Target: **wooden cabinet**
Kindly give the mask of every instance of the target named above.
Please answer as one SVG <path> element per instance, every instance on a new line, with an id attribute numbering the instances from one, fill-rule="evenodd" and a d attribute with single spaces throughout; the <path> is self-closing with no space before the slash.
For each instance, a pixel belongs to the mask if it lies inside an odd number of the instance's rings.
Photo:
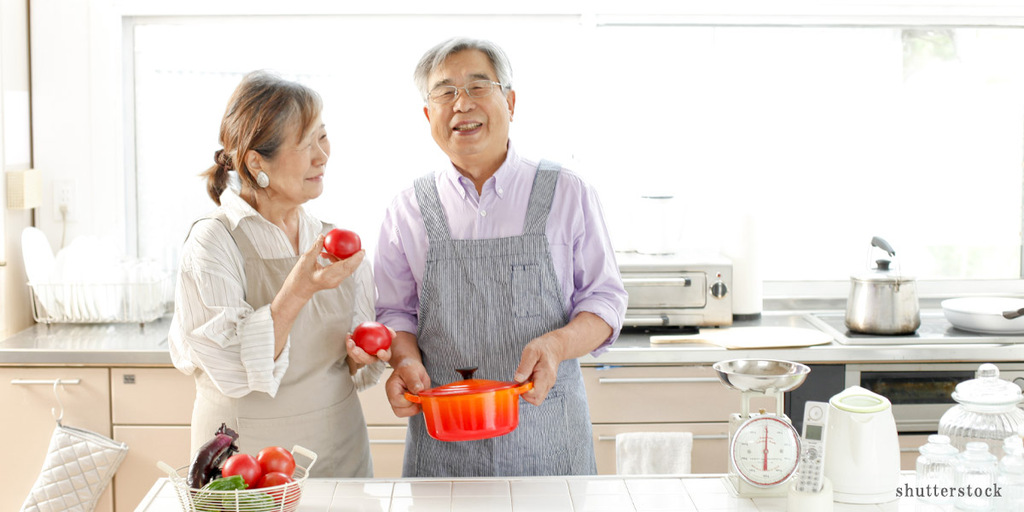
<path id="1" fill-rule="evenodd" d="M 691 466 L 692 473 L 724 473 L 727 469 L 728 421 L 730 414 L 741 412 L 741 393 L 724 387 L 711 366 L 598 366 L 582 368 L 593 427 L 595 448 L 599 474 L 615 474 L 615 434 L 629 432 L 693 432 L 694 438 Z M 776 403 L 774 398 L 759 398 L 751 401 L 751 408 L 775 412 Z"/>
<path id="2" fill-rule="evenodd" d="M 19 510 L 32 487 L 42 467 L 56 423 L 50 408 L 61 408 L 54 395 L 53 380 L 58 379 L 65 383 L 58 390 L 63 410 L 63 424 L 93 431 L 111 437 L 109 374 L 107 368 L 0 368 L 0 402 L 3 408 L 3 418 L 0 422 L 0 438 L 5 449 L 5 459 L 17 463 L 0 465 L 0 480 L 3 484 L 3 490 L 0 494 L 0 510 L 10 511 Z M 94 509 L 99 512 L 113 512 L 113 488 L 108 486 Z"/>
<path id="3" fill-rule="evenodd" d="M 120 512 L 132 511 L 144 497 L 156 479 L 166 475 L 156 467 L 156 461 L 163 461 L 176 468 L 190 464 L 190 424 L 195 395 L 194 377 L 183 374 L 175 368 L 111 368 L 110 373 L 111 407 L 113 426 L 113 438 L 128 444 L 129 452 L 114 478 L 115 511 Z"/>
<path id="4" fill-rule="evenodd" d="M 359 393 L 360 401 L 368 428 L 370 443 L 371 455 L 374 463 L 374 478 L 396 478 L 401 477 L 402 466 L 404 458 L 405 439 L 408 422 L 406 418 L 398 418 L 394 413 L 387 398 L 384 388 L 384 384 L 392 373 L 392 369 L 387 369 L 381 378 L 378 384 Z"/>
<path id="5" fill-rule="evenodd" d="M 917 458 L 920 454 L 919 448 L 928 442 L 928 434 L 904 434 L 899 436 L 900 457 L 901 465 L 901 470 L 916 470 L 916 462 Z"/>

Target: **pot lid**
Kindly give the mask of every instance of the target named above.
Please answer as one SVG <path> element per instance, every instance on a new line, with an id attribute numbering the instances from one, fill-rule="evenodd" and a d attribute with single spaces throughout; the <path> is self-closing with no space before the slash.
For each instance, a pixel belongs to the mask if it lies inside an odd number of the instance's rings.
<path id="1" fill-rule="evenodd" d="M 959 383 L 952 394 L 952 398 L 961 404 L 989 406 L 1000 405 L 1013 405 L 1019 403 L 1022 398 L 1022 390 L 1018 385 L 999 378 L 999 370 L 996 365 L 989 363 L 981 364 L 976 373 L 976 378 Z"/>
<path id="2" fill-rule="evenodd" d="M 441 386 L 421 391 L 417 395 L 429 397 L 459 396 L 496 391 L 514 388 L 520 384 L 513 381 L 498 381 L 483 379 L 473 379 L 472 375 L 477 369 L 477 367 L 456 369 L 464 379 Z"/>
<path id="3" fill-rule="evenodd" d="M 897 271 L 890 268 L 890 260 L 884 259 L 880 259 L 875 262 L 877 266 L 869 270 L 853 275 L 852 279 L 856 281 L 871 282 L 881 282 L 888 283 L 905 282 L 914 281 L 913 277 L 901 274 Z"/>

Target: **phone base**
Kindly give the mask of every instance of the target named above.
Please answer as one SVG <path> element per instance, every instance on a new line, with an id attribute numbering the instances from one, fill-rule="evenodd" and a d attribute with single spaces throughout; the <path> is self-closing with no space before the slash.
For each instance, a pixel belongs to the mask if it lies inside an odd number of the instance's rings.
<path id="1" fill-rule="evenodd" d="M 795 481 L 790 485 L 787 497 L 787 512 L 833 512 L 833 486 L 828 478 L 824 478 L 822 489 L 817 493 L 800 492 L 795 489 L 796 484 Z"/>

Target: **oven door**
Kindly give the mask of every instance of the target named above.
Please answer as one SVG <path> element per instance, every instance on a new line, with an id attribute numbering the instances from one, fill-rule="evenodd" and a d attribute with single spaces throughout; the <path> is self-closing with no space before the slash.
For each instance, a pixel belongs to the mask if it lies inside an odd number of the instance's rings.
<path id="1" fill-rule="evenodd" d="M 980 363 L 923 363 L 919 364 L 846 364 L 845 387 L 857 385 L 890 399 L 898 433 L 933 433 L 937 431 L 941 416 L 956 403 L 950 396 L 958 383 L 975 378 L 975 373 Z M 1014 363 L 996 363 L 1000 370 L 1000 378 L 1013 382 L 1024 388 L 1024 364 Z"/>

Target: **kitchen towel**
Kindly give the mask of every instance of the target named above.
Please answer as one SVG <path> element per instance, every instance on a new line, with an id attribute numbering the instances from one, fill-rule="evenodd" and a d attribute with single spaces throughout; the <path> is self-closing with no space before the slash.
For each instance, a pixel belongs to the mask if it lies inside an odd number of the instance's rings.
<path id="1" fill-rule="evenodd" d="M 616 473 L 620 475 L 689 474 L 691 470 L 691 456 L 693 437 L 692 432 L 632 432 L 616 434 Z"/>
<path id="2" fill-rule="evenodd" d="M 33 487 L 21 508 L 21 512 L 91 512 L 100 496 L 109 484 L 128 451 L 128 446 L 91 431 L 62 425 L 57 422 L 42 469 Z"/>

